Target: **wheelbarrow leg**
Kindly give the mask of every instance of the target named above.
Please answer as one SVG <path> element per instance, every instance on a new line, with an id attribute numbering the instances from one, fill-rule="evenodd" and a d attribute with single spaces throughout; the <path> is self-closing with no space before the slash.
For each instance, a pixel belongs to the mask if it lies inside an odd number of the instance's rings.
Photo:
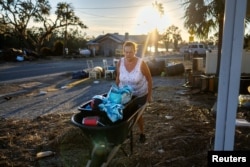
<path id="1" fill-rule="evenodd" d="M 133 130 L 131 128 L 130 135 L 130 154 L 133 154 Z"/>
<path id="2" fill-rule="evenodd" d="M 115 155 L 121 146 L 121 144 L 120 144 L 116 146 L 112 148 L 112 149 L 109 154 L 106 162 L 104 163 L 103 163 L 101 167 L 107 167 L 112 159 Z"/>
<path id="3" fill-rule="evenodd" d="M 129 154 L 125 151 L 123 147 L 121 147 L 121 149 L 125 155 L 126 156 L 128 157 L 133 154 L 133 130 L 130 131 L 129 141 L 130 143 L 129 142 L 130 146 L 130 154 Z"/>

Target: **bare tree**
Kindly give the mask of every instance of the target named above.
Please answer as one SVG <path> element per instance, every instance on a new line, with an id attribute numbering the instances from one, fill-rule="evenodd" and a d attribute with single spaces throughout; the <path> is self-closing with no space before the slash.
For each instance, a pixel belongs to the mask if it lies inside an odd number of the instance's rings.
<path id="1" fill-rule="evenodd" d="M 27 32 L 26 32 L 28 25 L 32 20 L 33 18 L 33 21 L 37 21 L 35 20 L 43 15 L 44 16 L 50 15 L 49 14 L 49 12 L 51 8 L 48 1 L 46 0 L 33 1 L 31 0 L 0 0 L 1 16 L 0 24 L 8 27 L 11 28 L 4 32 L 6 34 L 14 34 L 19 37 L 19 38 L 23 43 L 27 37 Z"/>
<path id="2" fill-rule="evenodd" d="M 41 17 L 41 22 L 43 23 L 43 27 L 39 28 L 39 31 L 36 31 L 38 35 L 37 34 L 38 38 L 35 38 L 32 40 L 33 44 L 36 44 L 38 51 L 39 51 L 42 45 L 46 39 L 48 40 L 54 31 L 58 30 L 61 28 L 65 28 L 64 39 L 65 41 L 64 46 L 67 46 L 67 27 L 70 26 L 78 26 L 81 28 L 87 28 L 87 26 L 83 24 L 79 17 L 75 15 L 73 8 L 70 4 L 64 3 L 58 3 L 57 5 L 57 9 L 55 12 L 56 16 L 57 16 L 55 20 L 53 20 L 50 18 L 45 18 Z"/>
<path id="3" fill-rule="evenodd" d="M 57 9 L 55 13 L 57 18 L 53 21 L 50 16 L 50 12 L 51 8 L 48 0 L 1 0 L 0 5 L 2 12 L 0 13 L 2 18 L 0 20 L 0 24 L 8 26 L 12 28 L 8 33 L 17 34 L 23 42 L 29 41 L 35 47 L 37 52 L 39 52 L 45 40 L 48 40 L 53 32 L 54 31 L 63 27 L 70 26 L 79 26 L 82 28 L 88 28 L 80 20 L 75 14 L 73 8 L 70 4 L 64 3 L 60 3 L 57 5 Z M 35 23 L 39 23 L 41 26 L 28 29 L 28 25 L 32 21 Z"/>

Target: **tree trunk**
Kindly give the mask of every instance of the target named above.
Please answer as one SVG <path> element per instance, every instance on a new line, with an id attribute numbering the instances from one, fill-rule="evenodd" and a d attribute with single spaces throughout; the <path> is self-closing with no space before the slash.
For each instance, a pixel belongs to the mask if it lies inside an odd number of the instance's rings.
<path id="1" fill-rule="evenodd" d="M 155 53 L 157 56 L 158 52 L 158 48 L 159 34 L 157 28 L 155 31 L 155 36 L 154 34 L 155 38 L 154 45 L 155 49 Z"/>
<path id="2" fill-rule="evenodd" d="M 224 19 L 224 14 L 219 14 L 219 30 L 218 45 L 218 51 L 217 56 L 218 54 L 217 65 L 216 75 L 217 77 L 219 76 L 220 68 L 221 57 L 222 41 L 223 35 Z"/>

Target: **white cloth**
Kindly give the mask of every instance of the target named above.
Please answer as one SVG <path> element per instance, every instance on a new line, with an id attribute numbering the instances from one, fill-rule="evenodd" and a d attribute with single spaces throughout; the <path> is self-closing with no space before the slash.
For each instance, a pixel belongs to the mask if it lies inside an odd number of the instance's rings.
<path id="1" fill-rule="evenodd" d="M 125 60 L 124 58 L 121 58 L 121 61 L 119 69 L 120 70 L 119 79 L 120 80 L 119 87 L 124 87 L 122 86 L 128 85 L 132 87 L 133 89 L 133 95 L 138 96 L 136 97 L 141 97 L 147 94 L 148 92 L 148 85 L 147 81 L 145 77 L 142 73 L 141 71 L 141 67 L 142 59 L 140 58 L 139 57 L 136 65 L 134 69 L 130 72 L 128 72 L 124 64 Z"/>

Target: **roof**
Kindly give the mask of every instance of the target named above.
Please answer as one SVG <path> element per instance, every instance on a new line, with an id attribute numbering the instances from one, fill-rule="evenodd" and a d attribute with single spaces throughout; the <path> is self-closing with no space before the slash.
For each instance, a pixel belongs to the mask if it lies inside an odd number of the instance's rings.
<path id="1" fill-rule="evenodd" d="M 125 40 L 126 35 L 121 35 L 117 33 L 108 33 L 104 35 L 100 35 L 96 38 L 88 42 L 87 44 L 99 43 L 104 40 L 108 38 L 118 43 L 123 43 L 127 40 Z M 147 35 L 128 35 L 128 40 L 135 42 L 139 44 L 144 43 L 146 41 L 147 37 Z"/>

